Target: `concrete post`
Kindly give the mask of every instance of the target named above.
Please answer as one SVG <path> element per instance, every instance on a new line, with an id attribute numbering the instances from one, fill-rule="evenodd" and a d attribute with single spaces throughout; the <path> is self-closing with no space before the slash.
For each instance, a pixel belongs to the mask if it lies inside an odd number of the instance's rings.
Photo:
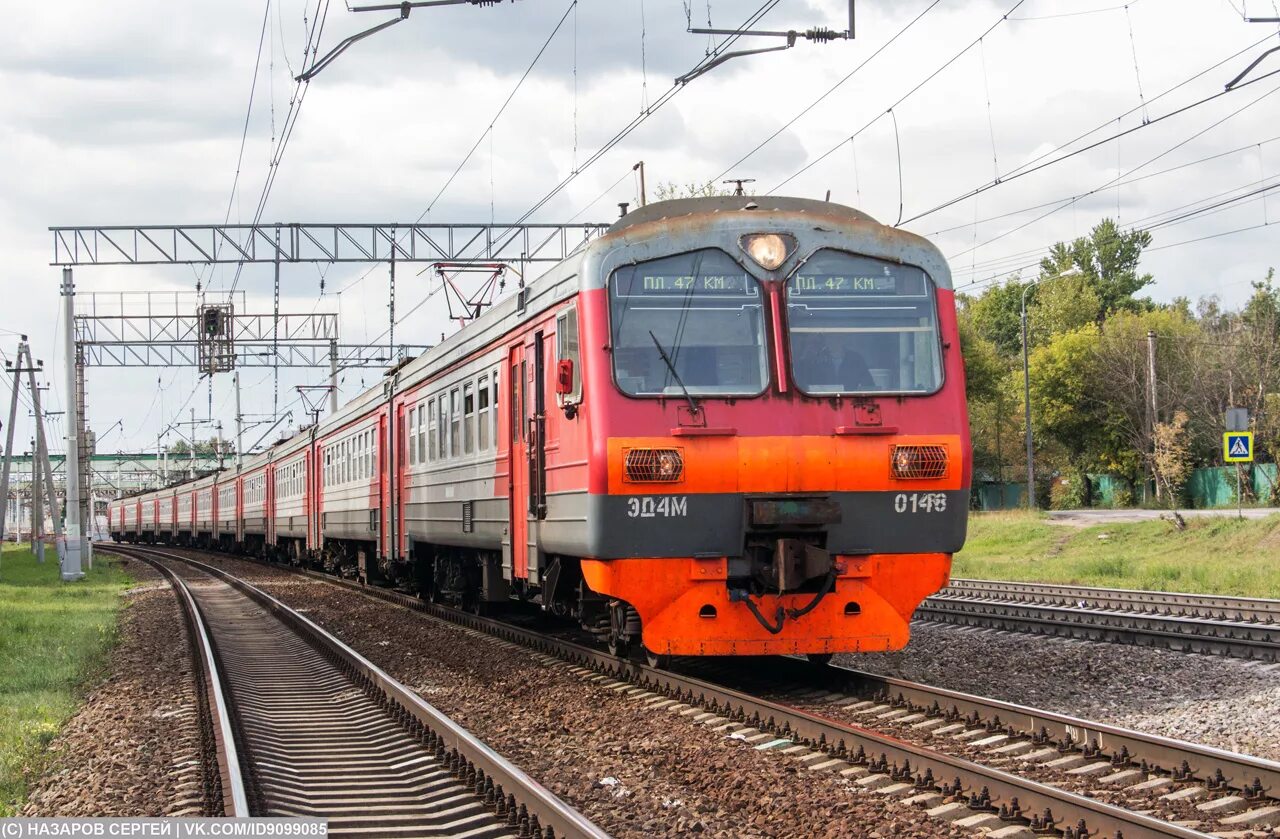
<path id="1" fill-rule="evenodd" d="M 70 465 L 79 463 L 79 406 L 74 396 L 76 392 L 76 359 L 74 285 L 71 267 L 64 267 L 61 290 L 64 310 L 64 351 L 66 380 L 64 393 L 68 394 L 66 424 L 67 433 L 66 446 L 66 495 L 65 548 L 62 567 L 62 579 L 67 582 L 83 578 L 80 511 L 81 493 L 79 469 Z"/>

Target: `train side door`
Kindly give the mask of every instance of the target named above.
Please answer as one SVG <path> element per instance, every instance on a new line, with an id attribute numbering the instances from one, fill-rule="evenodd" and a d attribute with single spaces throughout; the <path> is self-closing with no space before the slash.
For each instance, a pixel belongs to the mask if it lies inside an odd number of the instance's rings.
<path id="1" fill-rule="evenodd" d="M 528 521 L 527 500 L 530 487 L 528 433 L 525 415 L 527 365 L 524 345 L 510 347 L 508 365 L 508 382 L 507 407 L 510 439 L 508 468 L 510 477 L 508 496 L 513 578 L 526 579 L 528 575 Z"/>
<path id="2" fill-rule="evenodd" d="M 388 412 L 394 408 L 390 407 L 379 413 L 376 437 L 379 442 L 377 465 L 378 470 L 376 503 L 377 511 L 371 514 L 371 526 L 375 529 L 379 555 L 393 561 L 397 553 L 395 546 L 396 529 L 392 517 L 395 513 L 396 501 L 393 471 L 395 467 L 394 459 L 399 448 L 394 443 L 392 436 L 395 432 L 396 423 L 392 422 Z"/>

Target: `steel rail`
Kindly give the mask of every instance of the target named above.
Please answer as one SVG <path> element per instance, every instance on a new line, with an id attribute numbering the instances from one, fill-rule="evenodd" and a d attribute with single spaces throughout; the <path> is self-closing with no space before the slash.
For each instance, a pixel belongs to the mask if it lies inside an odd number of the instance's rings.
<path id="1" fill-rule="evenodd" d="M 938 596 L 926 600 L 915 612 L 914 618 L 968 626 L 994 628 L 1026 633 L 1167 648 L 1180 651 L 1223 655 L 1274 662 L 1280 661 L 1280 625 L 1198 619 L 1129 612 Z"/>
<path id="2" fill-rule="evenodd" d="M 438 738 L 437 754 L 448 751 L 451 768 L 464 777 L 472 777 L 481 772 L 506 794 L 514 795 L 522 813 L 527 811 L 531 831 L 552 831 L 552 835 L 566 839 L 608 839 L 608 834 L 472 734 L 336 637 L 309 619 L 255 586 L 224 570 L 192 558 L 164 550 L 130 545 L 122 550 L 119 545 L 105 549 L 140 556 L 146 554 L 182 562 L 226 583 L 248 597 L 327 654 L 360 674 L 388 699 L 394 713 L 408 713 Z"/>
<path id="3" fill-rule="evenodd" d="M 1226 787 L 1242 793 L 1256 795 L 1260 790 L 1270 799 L 1280 799 L 1280 762 L 1078 718 L 1073 716 L 835 665 L 816 670 L 808 663 L 785 658 L 777 662 L 789 679 L 816 681 L 829 688 L 916 712 L 984 726 L 1046 744 L 1070 745 L 1100 759 L 1108 758 L 1120 768 L 1143 762 L 1152 770 L 1165 773 L 1179 780 L 1204 782 L 1212 788 Z"/>
<path id="4" fill-rule="evenodd" d="M 1186 593 L 974 579 L 953 579 L 940 594 L 945 597 L 987 599 L 1151 613 L 1173 616 L 1261 623 L 1280 623 L 1280 600 Z"/>
<path id="5" fill-rule="evenodd" d="M 194 597 L 184 581 L 161 563 L 152 560 L 139 553 L 136 557 L 158 570 L 166 579 L 178 599 L 193 648 L 192 654 L 197 670 L 197 684 L 204 690 L 205 702 L 200 704 L 209 717 L 221 786 L 223 812 L 225 816 L 243 818 L 251 815 L 244 783 L 244 777 L 233 731 L 230 707 L 206 624 Z"/>
<path id="6" fill-rule="evenodd" d="M 953 794 L 966 796 L 983 812 L 1005 810 L 1011 824 L 1025 823 L 1027 817 L 1050 813 L 1063 832 L 1076 831 L 1083 820 L 1091 839 L 1122 836 L 1126 839 L 1203 839 L 1207 834 L 996 769 L 686 675 L 612 657 L 607 652 L 503 622 L 461 612 L 394 591 L 367 586 L 308 570 L 290 569 L 302 575 L 406 607 L 436 619 L 474 629 L 639 686 L 709 708 L 714 713 L 779 732 L 779 736 L 829 753 L 834 757 L 875 766 L 896 779 L 917 784 L 921 790 L 944 787 Z M 222 571 L 227 580 L 239 579 Z M 1023 814 L 1021 820 L 1011 814 Z"/>

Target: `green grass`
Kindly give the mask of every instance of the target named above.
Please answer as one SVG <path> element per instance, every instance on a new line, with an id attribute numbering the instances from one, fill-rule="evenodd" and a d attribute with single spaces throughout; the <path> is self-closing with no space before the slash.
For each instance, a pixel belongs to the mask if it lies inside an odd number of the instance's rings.
<path id="1" fill-rule="evenodd" d="M 132 582 L 117 566 L 95 555 L 94 569 L 80 582 L 62 584 L 56 554 L 47 550 L 45 564 L 38 564 L 29 550 L 6 544 L 0 559 L 0 817 L 14 814 L 25 794 L 26 783 L 43 768 L 46 746 L 76 709 L 87 683 L 100 672 L 117 635 L 117 613 L 121 604 L 121 594 Z"/>
<path id="2" fill-rule="evenodd" d="M 1245 596 L 1280 598 L 1280 514 L 1241 521 L 1229 516 L 1187 518 L 1187 530 L 1180 532 L 1166 521 L 1102 524 L 1085 527 L 1051 524 L 1043 518 L 1029 513 L 983 513 L 970 515 L 968 542 L 955 557 L 952 576 Z"/>

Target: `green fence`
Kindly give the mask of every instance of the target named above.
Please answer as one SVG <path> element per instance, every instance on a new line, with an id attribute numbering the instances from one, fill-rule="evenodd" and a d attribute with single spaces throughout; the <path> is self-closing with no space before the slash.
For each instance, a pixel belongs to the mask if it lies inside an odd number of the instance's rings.
<path id="1" fill-rule="evenodd" d="M 1229 507 L 1236 505 L 1236 467 L 1207 467 L 1193 470 L 1186 488 L 1187 502 L 1191 508 Z M 1104 508 L 1143 503 L 1146 487 L 1140 484 L 1136 486 L 1118 475 L 1088 475 L 1090 506 Z M 973 493 L 975 508 L 983 511 L 1019 509 L 1025 506 L 1025 485 L 1021 483 L 976 482 Z M 1280 474 L 1275 463 L 1245 465 L 1242 480 L 1252 489 L 1252 496 L 1246 496 L 1246 504 L 1272 505 L 1280 494 L 1274 487 L 1280 484 Z"/>
<path id="2" fill-rule="evenodd" d="M 973 489 L 975 508 L 984 511 L 1017 509 L 1025 506 L 1025 484 L 1017 483 L 982 482 L 975 485 Z"/>

